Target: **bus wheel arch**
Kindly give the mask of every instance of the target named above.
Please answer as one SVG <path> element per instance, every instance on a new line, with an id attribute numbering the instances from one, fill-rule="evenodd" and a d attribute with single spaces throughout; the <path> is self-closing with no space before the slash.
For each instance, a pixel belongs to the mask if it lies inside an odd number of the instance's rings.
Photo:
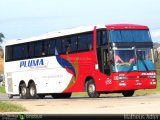
<path id="1" fill-rule="evenodd" d="M 98 98 L 100 95 L 101 94 L 96 91 L 96 84 L 94 78 L 90 76 L 88 76 L 85 81 L 85 90 L 90 98 Z"/>
<path id="2" fill-rule="evenodd" d="M 29 94 L 30 98 L 33 99 L 37 98 L 37 91 L 35 82 L 32 80 L 30 80 L 28 84 Z"/>
<path id="3" fill-rule="evenodd" d="M 19 92 L 20 98 L 24 99 L 28 99 L 29 97 L 29 92 L 28 87 L 27 87 L 25 82 L 22 80 L 19 85 Z"/>

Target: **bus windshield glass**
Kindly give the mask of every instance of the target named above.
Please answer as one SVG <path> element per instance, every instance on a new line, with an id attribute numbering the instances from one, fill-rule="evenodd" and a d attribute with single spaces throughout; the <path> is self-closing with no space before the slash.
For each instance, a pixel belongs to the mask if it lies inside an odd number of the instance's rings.
<path id="1" fill-rule="evenodd" d="M 149 30 L 110 30 L 110 38 L 111 42 L 151 42 L 151 38 Z"/>
<path id="2" fill-rule="evenodd" d="M 151 50 L 148 48 L 149 49 L 144 48 L 145 49 L 125 49 L 121 50 L 123 49 L 118 49 L 114 50 L 113 60 L 113 64 L 112 71 L 115 72 L 122 72 L 139 71 L 151 71 L 155 70 L 154 63 L 151 61 L 153 61 L 152 56 Z"/>

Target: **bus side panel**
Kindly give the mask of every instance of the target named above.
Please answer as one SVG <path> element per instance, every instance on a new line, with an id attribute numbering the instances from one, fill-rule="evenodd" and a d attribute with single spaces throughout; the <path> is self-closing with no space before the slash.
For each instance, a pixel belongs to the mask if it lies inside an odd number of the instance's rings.
<path id="1" fill-rule="evenodd" d="M 80 53 L 75 54 L 63 55 L 62 56 L 63 58 L 67 60 L 71 63 L 74 70 L 70 71 L 72 70 L 66 70 L 71 73 L 72 73 L 72 78 L 69 84 L 65 90 L 65 92 L 82 92 L 84 91 L 85 81 L 88 76 L 94 77 L 96 75 L 92 74 L 94 73 L 96 60 L 95 59 L 95 55 L 93 51 L 90 52 Z M 72 67 L 68 68 L 71 69 L 71 68 Z M 75 71 L 75 75 L 74 73 Z"/>

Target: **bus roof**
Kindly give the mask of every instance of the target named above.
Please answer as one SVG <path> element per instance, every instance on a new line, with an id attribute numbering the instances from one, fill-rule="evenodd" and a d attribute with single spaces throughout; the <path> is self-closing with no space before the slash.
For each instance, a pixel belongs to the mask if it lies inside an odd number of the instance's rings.
<path id="1" fill-rule="evenodd" d="M 47 39 L 59 37 L 67 35 L 70 35 L 80 33 L 92 31 L 94 30 L 94 26 L 95 27 L 98 29 L 104 29 L 106 28 L 110 30 L 117 29 L 148 29 L 148 27 L 146 26 L 141 25 L 127 24 L 111 24 L 109 25 L 104 25 L 88 26 L 80 26 L 82 27 L 72 28 L 66 29 L 59 31 L 49 32 L 45 34 L 38 36 L 22 39 L 18 39 L 10 40 L 6 41 L 5 45 L 11 45 L 23 43 L 34 41 L 45 39 Z"/>
<path id="2" fill-rule="evenodd" d="M 28 42 L 39 40 L 53 38 L 60 37 L 62 36 L 75 34 L 80 33 L 92 31 L 94 30 L 94 26 L 80 26 L 82 27 L 72 28 L 66 29 L 58 31 L 49 32 L 42 35 L 32 37 L 23 39 L 18 39 L 10 40 L 6 41 L 5 45 L 10 45 L 23 43 Z M 106 26 L 102 27 L 105 28 L 105 27 Z"/>
<path id="3" fill-rule="evenodd" d="M 129 24 L 109 24 L 111 25 L 106 25 L 107 29 L 111 30 L 118 29 L 144 29 L 148 30 L 149 28 L 148 27 L 143 25 Z"/>

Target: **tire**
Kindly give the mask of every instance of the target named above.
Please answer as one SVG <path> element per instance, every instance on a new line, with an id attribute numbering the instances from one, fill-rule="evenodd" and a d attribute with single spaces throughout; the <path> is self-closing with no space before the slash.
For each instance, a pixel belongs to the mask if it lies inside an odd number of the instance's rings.
<path id="1" fill-rule="evenodd" d="M 55 99 L 70 98 L 72 94 L 73 93 L 55 93 L 51 95 L 53 96 L 52 97 Z"/>
<path id="2" fill-rule="evenodd" d="M 101 94 L 96 91 L 96 87 L 95 83 L 93 79 L 91 79 L 87 82 L 86 83 L 85 87 L 86 85 L 86 91 L 89 97 L 92 98 L 98 98 L 100 95 Z"/>
<path id="3" fill-rule="evenodd" d="M 20 89 L 19 94 L 20 92 L 20 98 L 24 99 L 28 99 L 29 97 L 29 91 L 25 84 L 26 83 L 24 83 L 20 85 Z"/>
<path id="4" fill-rule="evenodd" d="M 130 90 L 132 91 L 126 91 L 122 92 L 123 96 L 125 97 L 129 97 L 133 96 L 134 92 L 134 90 Z"/>
<path id="5" fill-rule="evenodd" d="M 29 86 L 29 95 L 31 99 L 35 99 L 39 96 L 37 96 L 37 92 L 36 87 L 34 83 L 30 83 Z"/>
<path id="6" fill-rule="evenodd" d="M 43 94 L 38 94 L 37 96 L 39 97 L 37 98 L 44 99 L 45 95 Z"/>
<path id="7" fill-rule="evenodd" d="M 13 95 L 12 94 L 8 94 L 8 98 L 11 99 L 13 98 Z"/>

